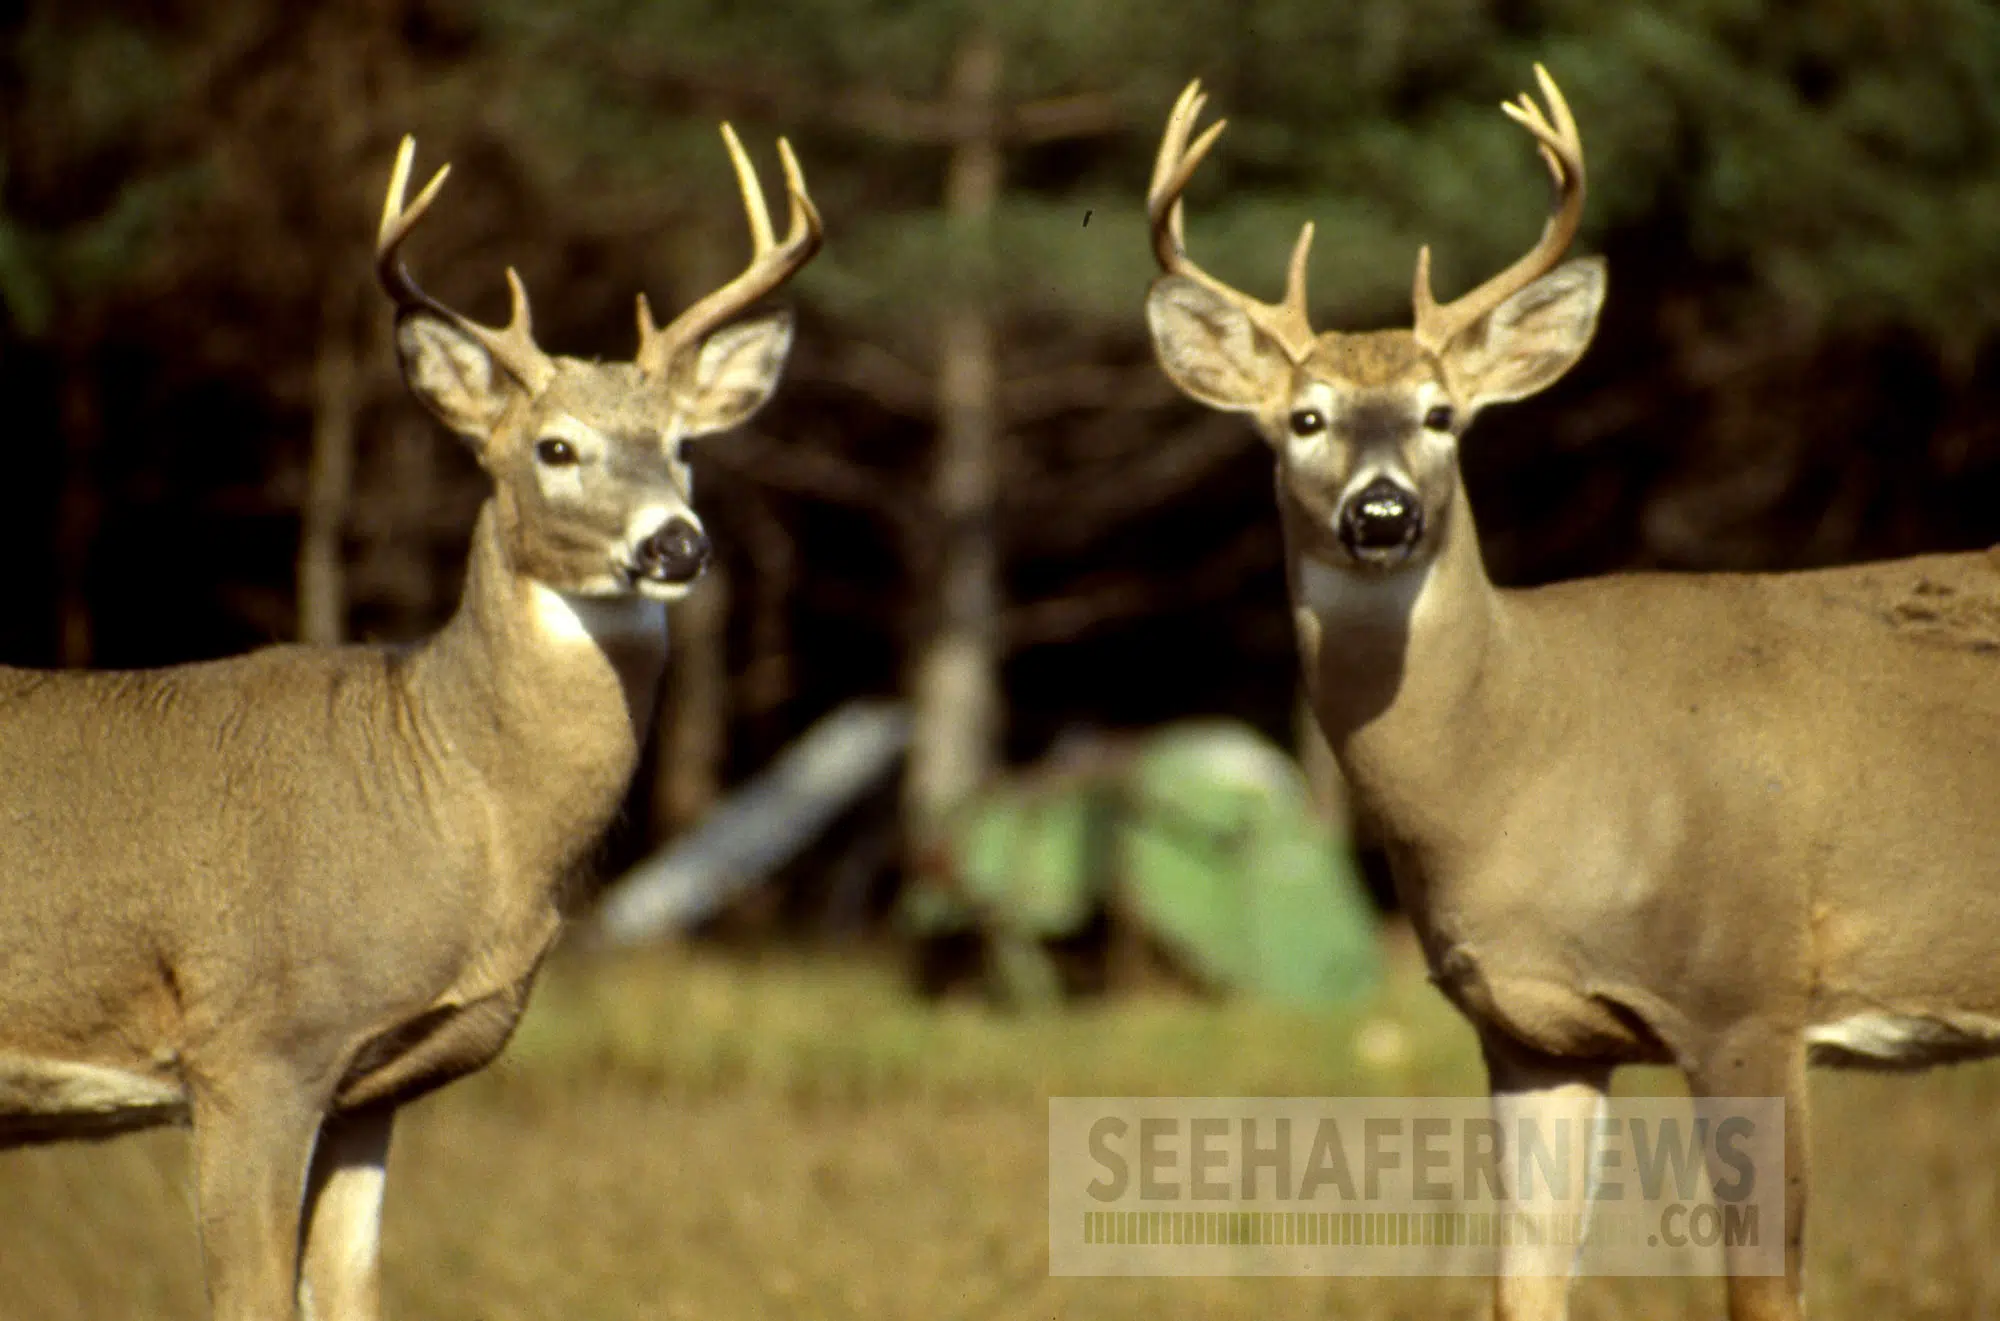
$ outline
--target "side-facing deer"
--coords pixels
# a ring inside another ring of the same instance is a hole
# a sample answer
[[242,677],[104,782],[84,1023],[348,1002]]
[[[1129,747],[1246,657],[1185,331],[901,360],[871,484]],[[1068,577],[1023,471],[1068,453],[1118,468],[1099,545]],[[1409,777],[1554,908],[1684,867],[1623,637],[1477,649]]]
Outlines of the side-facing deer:
[[[1149,196],[1153,245],[1162,268],[1146,304],[1158,358],[1178,387],[1206,406],[1246,414],[1272,447],[1296,628],[1312,705],[1355,797],[1378,831],[1436,982],[1479,1031],[1504,1132],[1517,1112],[1586,1112],[1601,1104],[1612,1068],[1637,1061],[1678,1065],[1697,1100],[1766,1096],[1786,1098],[1785,1275],[1750,1275],[1741,1249],[1726,1255],[1732,1318],[1798,1318],[1806,1180],[1806,1061],[1912,1067],[1993,1052],[2000,1035],[2000,553],[1967,553],[1781,575],[1622,575],[1525,590],[1496,589],[1486,572],[1456,453],[1478,410],[1546,389],[1582,355],[1595,327],[1607,280],[1600,259],[1558,263],[1579,225],[1585,186],[1581,138],[1558,88],[1538,66],[1547,114],[1527,95],[1504,109],[1533,135],[1556,186],[1552,213],[1535,248],[1502,273],[1448,305],[1431,297],[1427,249],[1417,257],[1413,330],[1314,334],[1304,306],[1309,224],[1292,254],[1283,302],[1260,303],[1204,273],[1185,254],[1179,196],[1223,125],[1189,141],[1204,98],[1191,84],[1168,121]],[[1503,1248],[1496,1307],[1503,1319],[1565,1315],[1570,1249]]]
[[201,1235],[214,1316],[223,1321],[377,1317],[380,1210],[393,1113],[399,1105],[486,1064],[506,1043],[562,921],[563,901],[617,810],[641,751],[666,653],[665,607],[699,575],[710,550],[691,503],[685,442],[741,423],[772,394],[792,339],[788,314],[748,310],[796,273],[821,244],[821,225],[788,144],[779,142],[791,208],[788,234],[777,242],[752,165],[725,124],[755,249],[747,269],[660,329],[641,295],[635,361],[603,364],[544,354],[533,341],[526,292],[510,269],[511,324],[496,330],[472,322],[421,291],[399,253],[445,179],[444,169],[404,208],[414,144],[405,139],[388,189],[377,248],[378,275],[395,306],[397,347],[408,386],[446,425],[469,441],[494,487],[476,522],[460,606],[440,632],[412,649],[288,646],[147,673],[0,673],[0,1147],[191,1121]]

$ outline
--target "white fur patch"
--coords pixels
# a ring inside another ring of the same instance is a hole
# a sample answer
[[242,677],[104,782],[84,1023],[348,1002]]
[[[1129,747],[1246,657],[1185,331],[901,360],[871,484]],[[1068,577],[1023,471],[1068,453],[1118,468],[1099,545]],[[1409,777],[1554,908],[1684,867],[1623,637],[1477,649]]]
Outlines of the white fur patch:
[[186,1106],[187,1094],[178,1083],[109,1066],[0,1053],[0,1115],[113,1115],[122,1111],[168,1109]]
[[666,602],[641,596],[595,597],[568,595],[534,582],[531,586],[531,603],[537,627],[545,638],[561,644],[597,644],[651,637],[665,641],[667,628]]
[[[1584,1192],[1577,1246],[1569,1267],[1569,1273],[1573,1278],[1580,1270],[1606,1178],[1606,1166],[1594,1157],[1586,1161],[1587,1184]],[[1603,1132],[1610,1117],[1609,1096],[1599,1095],[1595,1101],[1589,1121],[1589,1130],[1592,1135],[1590,1149],[1594,1152],[1597,1148],[1597,1135]]]
[[569,414],[559,414],[542,425],[538,431],[538,438],[556,438],[568,441],[582,462],[553,466],[537,462],[533,468],[534,478],[546,498],[577,498],[583,490],[582,463],[595,461],[607,447],[607,442],[599,431]]
[[1342,622],[1383,621],[1402,619],[1414,623],[1423,606],[1432,569],[1430,562],[1410,569],[1383,573],[1357,571],[1330,565],[1308,556],[1300,560],[1298,575],[1299,606],[1309,610],[1331,626]]
[[[320,1192],[311,1228],[311,1251],[316,1264],[340,1277],[351,1292],[376,1273],[379,1265],[385,1168],[380,1162],[342,1166],[333,1172]],[[304,1321],[340,1321],[330,1307],[314,1296],[310,1278],[301,1281],[299,1302]]]
[[1500,1274],[1507,1275],[1542,1275],[1574,1277],[1581,1263],[1605,1170],[1588,1156],[1596,1142],[1597,1125],[1609,1117],[1608,1097],[1581,1087],[1557,1087],[1548,1089],[1497,1092],[1493,1098],[1494,1117],[1501,1126],[1504,1143],[1530,1123],[1544,1134],[1568,1134],[1579,1144],[1574,1154],[1581,1155],[1587,1181],[1577,1192],[1560,1192],[1547,1184],[1531,1183],[1530,1195],[1525,1197],[1509,1177],[1508,1201],[1511,1206],[1538,1212],[1566,1211],[1580,1216],[1582,1232],[1565,1256],[1562,1245],[1552,1242],[1543,1244],[1517,1239],[1501,1248]]
[[645,505],[636,510],[628,517],[626,527],[627,547],[635,548],[650,538],[675,517],[687,518],[692,521],[685,509],[680,506],[657,502]]
[[1991,1052],[2000,1053],[2000,1021],[1977,1015],[1921,1016],[1870,1011],[1808,1028],[1804,1036],[1808,1046],[1887,1064],[1918,1064]]
[[334,1198],[336,1204],[322,1207],[315,1229],[338,1229],[341,1240],[332,1246],[337,1260],[351,1273],[358,1275],[374,1270],[379,1254],[383,1197],[386,1170],[382,1164],[371,1164],[342,1167],[332,1175],[321,1194],[321,1199]]

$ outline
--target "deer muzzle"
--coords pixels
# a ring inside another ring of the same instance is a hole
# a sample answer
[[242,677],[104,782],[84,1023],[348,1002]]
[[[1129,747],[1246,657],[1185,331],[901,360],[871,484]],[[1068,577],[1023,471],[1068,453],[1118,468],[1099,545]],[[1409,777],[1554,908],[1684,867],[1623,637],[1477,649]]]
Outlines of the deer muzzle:
[[636,576],[658,583],[680,585],[692,582],[704,570],[712,552],[711,543],[701,529],[687,519],[677,517],[669,520],[635,547]]
[[1345,550],[1360,563],[1388,567],[1404,561],[1422,538],[1425,522],[1421,501],[1416,494],[1390,478],[1380,476],[1346,498],[1339,512],[1336,531]]

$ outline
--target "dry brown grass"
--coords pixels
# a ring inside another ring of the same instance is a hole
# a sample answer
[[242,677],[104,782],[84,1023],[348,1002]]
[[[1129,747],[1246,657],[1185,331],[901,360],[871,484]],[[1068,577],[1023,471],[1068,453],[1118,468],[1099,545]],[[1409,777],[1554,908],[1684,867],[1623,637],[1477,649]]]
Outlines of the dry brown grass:
[[[398,1321],[786,1317],[899,1319],[1200,1316],[1436,1318],[1481,1316],[1481,1285],[1466,1280],[1050,1279],[1046,1272],[1046,1097],[1051,1094],[1461,1093],[1479,1090],[1469,1034],[1408,967],[1368,1015],[1332,1018],[1153,997],[1051,1019],[1006,1019],[972,1005],[916,1006],[881,969],[787,963],[759,969],[707,959],[655,958],[555,969],[510,1055],[496,1068],[414,1108],[398,1131],[386,1235],[389,1309]],[[1911,1077],[1818,1076],[1811,1304],[1819,1320],[2000,1315],[2000,1271],[1987,1252],[2000,1225],[2000,1065]],[[46,1321],[203,1317],[181,1135],[159,1134],[98,1146],[37,1149],[0,1156],[0,1318]],[[1580,1319],[1720,1317],[1715,1281],[1587,1280],[1577,1291]],[[1632,1091],[1672,1085],[1660,1076],[1637,1076]]]

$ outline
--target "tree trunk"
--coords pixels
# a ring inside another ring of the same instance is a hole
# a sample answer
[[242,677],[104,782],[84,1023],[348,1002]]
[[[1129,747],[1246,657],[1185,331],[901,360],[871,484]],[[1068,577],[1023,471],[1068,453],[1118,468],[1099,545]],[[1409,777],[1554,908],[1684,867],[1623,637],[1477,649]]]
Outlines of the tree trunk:
[[[945,818],[983,784],[996,761],[1001,712],[997,649],[998,559],[994,542],[995,454],[1000,427],[994,326],[984,293],[974,288],[952,298],[940,314],[937,371],[938,451],[931,490],[941,535],[934,630],[917,658],[913,680],[913,728],[905,801],[911,844],[925,849]],[[976,33],[963,43],[954,62],[949,96],[985,128],[953,145],[947,171],[944,207],[954,249],[971,253],[979,266],[990,241],[991,215],[1001,187],[1002,161],[996,121],[1001,62],[999,47],[989,34]]]
[[670,657],[653,782],[653,839],[681,833],[704,815],[719,797],[730,715],[730,680],[727,657],[727,638],[730,603],[729,580],[721,565],[711,565],[689,595],[669,609]]
[[101,428],[96,389],[87,354],[74,349],[63,356],[62,409],[65,456],[57,529],[58,621],[58,655],[61,666],[84,667],[93,662],[94,632],[89,596],[89,560],[101,518],[102,496],[98,483],[97,460]]
[[299,641],[330,646],[345,641],[348,606],[344,541],[351,498],[355,448],[358,374],[357,351],[345,296],[330,286],[323,296],[323,315],[313,378],[313,425],[296,566],[297,633]]

